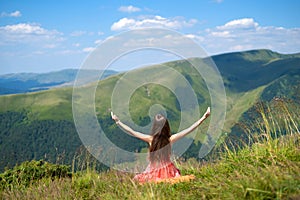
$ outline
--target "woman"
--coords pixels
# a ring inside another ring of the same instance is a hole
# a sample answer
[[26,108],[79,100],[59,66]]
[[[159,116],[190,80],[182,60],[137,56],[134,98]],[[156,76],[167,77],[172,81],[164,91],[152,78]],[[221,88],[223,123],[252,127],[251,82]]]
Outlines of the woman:
[[142,183],[149,181],[159,182],[165,179],[180,177],[180,172],[170,160],[171,154],[171,145],[175,142],[182,138],[196,129],[210,114],[210,107],[208,107],[206,112],[201,118],[188,128],[179,132],[175,134],[171,135],[171,132],[168,120],[161,114],[157,114],[154,118],[150,135],[145,134],[135,131],[131,128],[125,124],[121,122],[117,116],[111,111],[111,117],[116,123],[118,125],[128,133],[133,136],[138,138],[148,143],[149,145],[149,159],[150,163],[144,172],[135,176],[134,179],[135,179]]

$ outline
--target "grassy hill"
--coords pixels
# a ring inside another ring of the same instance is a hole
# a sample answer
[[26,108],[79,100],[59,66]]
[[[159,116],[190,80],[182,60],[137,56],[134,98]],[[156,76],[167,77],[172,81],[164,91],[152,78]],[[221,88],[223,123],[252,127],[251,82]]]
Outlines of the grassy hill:
[[189,182],[173,183],[153,183],[139,184],[132,179],[134,174],[111,170],[99,173],[94,167],[92,160],[86,159],[82,162],[85,170],[75,172],[63,165],[55,165],[40,161],[26,162],[12,169],[0,174],[0,198],[7,199],[288,199],[295,200],[300,198],[300,141],[300,133],[296,123],[300,123],[299,110],[293,109],[290,104],[284,102],[278,103],[274,102],[264,106],[267,112],[260,109],[258,115],[263,116],[261,121],[253,122],[251,133],[251,144],[244,144],[240,146],[235,146],[235,141],[227,140],[214,150],[208,161],[201,162],[191,159],[185,162],[179,161],[175,163],[180,170],[182,175],[194,175],[195,179]]
[[300,58],[299,54],[285,55],[280,54],[267,50],[252,50],[254,51],[249,51],[237,53],[232,53],[223,55],[215,56],[213,58],[227,84],[227,88],[236,92],[246,92],[257,88],[261,86],[265,86],[271,83],[279,78],[284,75],[291,74],[299,74],[300,62]]
[[[56,156],[62,156],[67,164],[71,162],[74,154],[81,144],[74,126],[72,112],[72,88],[64,87],[44,91],[21,94],[4,95],[0,97],[0,169],[3,170],[5,166],[12,166],[26,160],[46,158],[55,163]],[[290,99],[299,104],[300,66],[300,54],[284,55],[267,50],[254,50],[252,51],[240,52],[213,56],[212,58],[220,71],[225,84],[227,99],[227,114],[223,132],[232,135],[238,135],[236,125],[242,120],[247,119],[247,115],[259,100],[270,101],[276,97]],[[151,106],[157,104],[163,105],[166,109],[173,130],[177,130],[180,118],[181,109],[173,93],[163,86],[156,84],[150,84],[142,86],[135,91],[131,98],[129,107],[131,116],[135,123],[142,125],[149,123],[148,111]],[[106,132],[115,134],[108,134],[111,140],[119,146],[129,151],[139,151],[147,146],[142,142],[129,136],[118,129],[110,118],[108,110],[111,106],[111,96],[114,86],[123,74],[118,74],[99,81],[95,98],[97,118]],[[187,61],[176,61],[163,64],[180,72],[193,87],[200,107],[193,107],[203,113],[206,107],[210,105],[210,97],[204,81],[194,70]],[[194,145],[203,139],[198,133]],[[199,132],[205,132],[208,124],[204,124]],[[193,146],[191,151],[198,151],[200,146]],[[144,69],[150,69],[157,66],[151,66]],[[135,84],[128,79],[128,84]],[[184,88],[177,88],[184,92]],[[196,155],[190,151],[189,155]],[[146,92],[150,92],[150,97]]]

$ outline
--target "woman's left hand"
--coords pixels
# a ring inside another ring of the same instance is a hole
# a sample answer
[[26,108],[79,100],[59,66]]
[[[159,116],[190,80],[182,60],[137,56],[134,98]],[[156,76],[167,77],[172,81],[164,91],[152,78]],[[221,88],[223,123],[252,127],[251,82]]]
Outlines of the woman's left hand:
[[114,121],[117,122],[119,121],[119,119],[111,110],[111,116]]

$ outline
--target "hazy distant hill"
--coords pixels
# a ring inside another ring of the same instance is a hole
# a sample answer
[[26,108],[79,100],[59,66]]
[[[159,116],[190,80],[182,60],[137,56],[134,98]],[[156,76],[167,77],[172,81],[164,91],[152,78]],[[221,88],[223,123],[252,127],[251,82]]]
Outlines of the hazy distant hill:
[[[81,144],[74,125],[72,115],[72,88],[64,87],[37,92],[15,95],[0,95],[0,170],[6,167],[25,160],[45,158],[52,161],[63,154],[66,163],[71,163],[74,154]],[[227,99],[227,113],[223,133],[239,135],[236,125],[240,120],[245,118],[245,114],[260,100],[270,101],[276,97],[286,98],[299,103],[300,85],[300,54],[283,55],[269,50],[255,50],[251,51],[240,52],[218,55],[212,57],[220,71],[225,84]],[[135,122],[142,125],[149,123],[148,113],[151,106],[155,104],[160,104],[165,106],[173,131],[178,127],[181,109],[174,95],[167,88],[152,84],[138,88],[131,97],[130,108],[131,116]],[[142,142],[129,136],[116,127],[110,117],[107,109],[111,107],[110,99],[114,86],[122,75],[118,74],[109,77],[99,82],[95,99],[97,116],[102,127],[113,142],[120,147],[129,151],[139,151],[147,145]],[[191,67],[189,62],[180,60],[164,64],[180,72],[189,82],[195,91],[200,106],[199,110],[204,111],[206,107],[210,105],[210,97],[204,81],[198,73]],[[202,138],[197,135],[195,142],[185,156],[197,156]],[[204,131],[208,124],[204,124],[199,132]],[[181,90],[185,88],[177,88]]]
[[[72,85],[76,77],[78,70],[76,69],[67,69],[64,70],[53,72],[38,74],[40,73],[22,73],[10,74],[0,75],[0,95],[7,94],[13,94],[29,92],[44,90],[55,87],[59,87],[68,86]],[[84,70],[83,74],[86,73],[86,77],[93,77],[98,74],[96,70]],[[107,78],[105,77],[118,73],[112,70],[108,70],[103,73],[103,76],[98,78],[100,79]]]

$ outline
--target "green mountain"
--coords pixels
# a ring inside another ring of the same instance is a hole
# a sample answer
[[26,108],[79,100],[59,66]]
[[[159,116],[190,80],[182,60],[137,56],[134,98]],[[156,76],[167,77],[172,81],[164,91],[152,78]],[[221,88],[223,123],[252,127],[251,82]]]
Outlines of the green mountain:
[[254,50],[252,51],[243,52],[237,53],[231,53],[223,55],[215,56],[214,55],[213,59],[218,67],[224,78],[229,82],[227,88],[236,92],[244,92],[255,89],[261,86],[265,86],[276,80],[284,75],[290,75],[299,74],[300,58],[300,54],[284,55],[280,54],[267,50]]
[[[71,163],[73,158],[79,153],[81,143],[74,125],[72,113],[72,88],[65,87],[61,88],[54,88],[49,90],[22,94],[6,95],[0,96],[0,170],[7,166],[9,167],[26,160],[37,159],[44,159],[55,162]],[[223,132],[232,135],[239,135],[241,130],[235,127],[242,120],[247,119],[247,115],[253,108],[258,101],[271,101],[275,98],[286,98],[299,103],[300,67],[300,54],[285,55],[266,50],[254,50],[250,51],[217,55],[212,57],[222,76],[225,86],[227,98],[227,113]],[[199,109],[202,114],[210,103],[210,97],[205,82],[188,61],[180,60],[163,64],[181,73],[191,85],[196,95],[199,106],[195,105],[185,108],[180,107],[175,95],[167,88],[158,84],[148,84],[138,87],[130,98],[129,108],[131,116],[134,122],[141,125],[150,123],[149,110],[153,105],[159,104],[164,106],[171,123],[172,130],[178,130],[181,112],[187,113],[192,109]],[[124,74],[118,74],[99,81],[95,96],[95,108],[99,122],[110,140],[121,148],[130,151],[141,151],[145,148],[146,144],[122,132],[112,121],[108,110],[111,106],[111,97],[115,85]],[[183,157],[197,157],[203,136],[199,133],[207,131],[207,121],[196,136],[195,141]],[[170,74],[161,72],[161,76],[172,84],[179,80],[168,79]],[[160,69],[160,65],[146,67],[140,70]],[[186,88],[179,86],[176,90],[184,94]],[[134,84],[133,80],[124,80],[127,85]],[[82,89],[88,89],[89,85]]]

